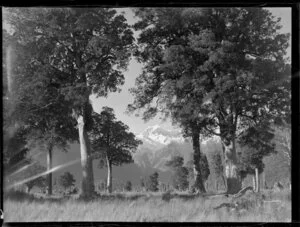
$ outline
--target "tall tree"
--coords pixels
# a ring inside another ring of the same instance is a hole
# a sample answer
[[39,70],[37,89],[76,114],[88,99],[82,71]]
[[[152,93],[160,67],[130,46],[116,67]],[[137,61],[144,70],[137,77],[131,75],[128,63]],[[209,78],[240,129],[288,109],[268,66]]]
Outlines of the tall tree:
[[159,175],[158,172],[155,172],[149,176],[146,183],[147,190],[154,192],[158,191],[159,187],[158,189],[159,183],[158,179]]
[[[187,9],[141,9],[136,14],[143,19],[134,26],[142,32],[139,39],[141,47],[137,54],[139,60],[145,63],[144,71],[137,80],[136,88],[132,90],[135,97],[134,103],[130,106],[131,110],[145,108],[144,117],[154,116],[157,111],[168,112],[175,103],[186,103],[187,107],[192,106],[200,118],[203,126],[209,133],[219,135],[222,141],[228,193],[237,193],[241,188],[241,180],[237,168],[238,160],[236,152],[236,141],[241,131],[251,129],[254,122],[259,121],[271,112],[275,113],[281,107],[273,94],[279,95],[283,93],[280,87],[289,82],[290,69],[284,58],[288,44],[289,34],[278,34],[280,27],[279,23],[280,19],[276,20],[269,11],[261,8],[221,8]],[[183,92],[184,98],[179,91]],[[260,130],[268,130],[264,128]]]
[[103,107],[103,108],[100,114],[93,112],[92,116],[93,124],[90,136],[95,158],[99,157],[101,161],[105,160],[105,164],[108,170],[107,181],[107,189],[110,194],[112,191],[112,166],[120,166],[124,164],[133,162],[132,156],[132,152],[134,152],[141,143],[141,141],[136,139],[134,134],[131,132],[129,132],[129,127],[120,121],[117,121],[114,112],[112,108],[107,107]]
[[[75,122],[66,115],[61,115],[65,110],[65,106],[69,104],[60,93],[59,89],[61,78],[52,70],[48,67],[43,67],[37,64],[30,64],[23,68],[23,64],[26,64],[26,59],[31,55],[25,52],[26,48],[16,43],[14,51],[10,50],[12,55],[15,51],[19,50],[20,54],[13,58],[18,62],[15,63],[16,69],[12,71],[14,75],[18,76],[11,80],[10,91],[14,97],[7,101],[14,102],[10,107],[6,121],[13,125],[17,124],[24,128],[25,132],[24,136],[26,143],[27,149],[31,149],[38,146],[41,149],[47,152],[47,170],[51,172],[52,166],[52,152],[55,147],[66,151],[67,145],[67,141],[74,141],[76,138]],[[52,173],[48,173],[48,195],[52,194]],[[14,44],[11,36],[8,45]],[[44,51],[42,47],[41,49],[36,48],[35,51]]]
[[[203,192],[207,191],[206,190],[205,187],[205,183],[206,183],[210,174],[209,164],[207,158],[205,154],[201,154],[200,159],[198,164],[197,164],[200,168],[201,175],[204,189]],[[190,159],[186,164],[186,166],[188,170],[189,174],[189,179],[195,179],[195,174],[197,176],[197,171],[196,174],[195,171],[193,167],[195,166],[195,162],[194,158]],[[191,187],[192,191],[197,190],[197,185],[195,185],[195,180]],[[192,182],[194,181],[189,181]],[[196,180],[197,178],[196,176]]]
[[59,180],[59,184],[63,187],[65,191],[69,188],[73,186],[74,186],[76,180],[75,179],[73,175],[69,172],[65,172],[64,174],[60,176]]
[[[8,22],[13,30],[13,34],[18,44],[23,46],[26,51],[27,56],[26,63],[19,66],[24,69],[28,65],[35,65],[41,72],[45,70],[51,70],[51,75],[48,79],[53,79],[53,75],[60,78],[58,86],[59,91],[68,103],[60,114],[74,118],[77,122],[80,146],[83,181],[82,182],[82,196],[91,196],[94,190],[92,163],[89,140],[87,134],[91,125],[91,114],[92,110],[89,100],[90,95],[94,93],[97,97],[105,96],[111,91],[113,92],[118,90],[118,86],[124,84],[124,77],[121,70],[126,69],[130,56],[133,40],[132,32],[127,24],[123,15],[117,15],[115,10],[102,8],[10,8],[9,11],[9,17]],[[29,73],[22,76],[27,77]],[[46,79],[42,77],[38,80]]]
[[203,183],[199,163],[201,155],[200,146],[200,135],[203,131],[205,122],[203,117],[198,115],[204,111],[200,108],[202,96],[202,91],[198,90],[198,95],[190,95],[190,91],[196,89],[197,85],[194,79],[195,75],[195,66],[203,62],[203,56],[196,54],[188,46],[188,36],[192,33],[197,33],[201,29],[202,23],[198,23],[204,16],[193,13],[191,18],[189,9],[172,8],[162,9],[141,9],[137,11],[137,15],[143,19],[135,25],[135,28],[142,31],[139,41],[141,48],[137,51],[136,55],[141,62],[147,62],[143,72],[137,80],[137,87],[131,90],[136,98],[133,105],[129,105],[129,111],[133,111],[139,109],[145,109],[143,117],[146,120],[154,116],[157,112],[161,112],[167,117],[171,115],[174,124],[179,124],[182,128],[185,135],[192,138],[194,153],[195,188],[201,192],[205,191]]
[[173,186],[174,188],[180,190],[185,190],[187,189],[189,185],[188,178],[188,170],[187,168],[183,166],[183,157],[179,156],[174,156],[169,160],[167,161],[165,165],[170,168],[173,173],[173,182],[172,180]]

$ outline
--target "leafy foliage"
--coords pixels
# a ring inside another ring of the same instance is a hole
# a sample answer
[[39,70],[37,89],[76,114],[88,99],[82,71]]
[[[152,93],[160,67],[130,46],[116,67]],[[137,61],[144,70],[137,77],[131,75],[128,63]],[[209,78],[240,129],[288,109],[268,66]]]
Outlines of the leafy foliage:
[[159,174],[156,172],[155,171],[152,175],[151,174],[147,180],[146,185],[147,190],[154,192],[158,191],[159,187],[158,189],[159,184],[158,180]]
[[42,190],[44,190],[46,187],[46,178],[44,177],[39,177],[26,183],[25,184],[27,187],[27,192],[29,193],[34,186],[35,186],[41,189]]
[[188,169],[185,167],[183,167],[183,158],[180,156],[173,156],[172,159],[166,162],[166,166],[170,167],[173,172],[173,176],[172,183],[174,188],[178,190],[185,190],[187,189],[189,185],[188,178]]
[[[103,108],[100,114],[93,112],[93,125],[92,130],[90,133],[91,142],[94,153],[94,157],[102,160],[108,158],[109,161],[111,161],[112,165],[119,166],[123,164],[133,162],[132,156],[132,152],[136,150],[141,141],[136,139],[134,134],[131,132],[129,132],[129,127],[120,121],[117,121],[112,108],[107,107],[103,107]],[[105,162],[102,163],[105,165]]]
[[274,139],[275,147],[276,151],[279,152],[283,153],[286,159],[288,166],[291,166],[291,125],[286,123],[287,124],[276,125],[274,131],[275,129],[275,135]]
[[74,186],[76,180],[75,180],[73,175],[69,172],[65,172],[64,174],[60,176],[59,180],[59,184],[66,190],[71,187]]
[[[92,92],[98,95],[106,95],[108,91],[116,91],[118,85],[123,84],[124,78],[119,69],[123,69],[127,66],[133,39],[132,32],[126,23],[123,15],[116,15],[116,11],[112,9],[100,8],[60,8],[10,8],[7,21],[11,26],[17,41],[29,51],[28,55],[35,53],[28,61],[34,60],[33,65],[46,68],[53,71],[54,75],[61,78],[60,88],[66,99],[71,101],[75,105],[85,102],[85,92]],[[81,77],[86,74],[86,81]],[[116,65],[116,70],[111,67]]]
[[248,174],[254,174],[255,168],[258,168],[259,173],[262,173],[264,168],[263,158],[271,154],[276,152],[275,148],[275,144],[273,143],[274,133],[272,129],[267,122],[256,125],[248,129],[245,133],[240,136],[239,141],[239,145],[241,150],[239,160],[239,168],[242,179]]
[[[131,90],[135,98],[133,104],[128,106],[129,111],[143,110],[143,118],[147,120],[155,116],[158,112],[163,113],[166,117],[171,116],[173,121],[180,124],[186,133],[194,128],[188,125],[199,125],[198,132],[204,131],[209,135],[214,134],[220,136],[224,147],[224,153],[228,166],[236,167],[237,159],[233,144],[241,132],[248,137],[253,134],[253,125],[265,125],[270,123],[288,109],[289,104],[288,100],[289,86],[290,66],[284,57],[290,36],[289,34],[279,34],[278,30],[282,27],[279,23],[280,19],[275,19],[268,10],[261,8],[201,8],[195,9],[177,8],[143,9],[137,9],[136,15],[142,19],[134,25],[135,29],[142,31],[138,41],[140,47],[136,53],[137,59],[145,64],[143,72],[136,80],[136,87]],[[240,189],[234,186],[239,183],[237,177],[228,184],[228,191],[232,192]],[[271,133],[263,132],[266,128],[260,127],[259,132],[265,135],[264,139],[272,140]],[[251,138],[243,141],[249,146],[265,146],[250,142]]]
[[[10,26],[13,34],[12,43],[21,53],[16,61],[13,72],[16,76],[16,80],[21,79],[19,84],[23,85],[25,89],[33,85],[31,92],[21,92],[19,100],[26,99],[31,105],[38,105],[38,110],[44,107],[53,109],[55,118],[69,123],[72,117],[84,124],[83,128],[79,128],[82,153],[90,158],[89,141],[86,141],[86,133],[91,127],[91,116],[92,108],[89,102],[89,96],[94,93],[97,97],[105,96],[110,92],[115,92],[124,82],[122,70],[126,68],[129,61],[133,44],[133,35],[123,15],[117,15],[115,10],[104,8],[7,8],[7,22]],[[85,172],[82,187],[82,191],[84,195],[90,196],[93,190],[93,177],[91,160],[82,158],[82,167]],[[35,98],[26,98],[26,94]],[[65,127],[70,130],[73,127]],[[61,124],[55,126],[60,128]],[[52,119],[46,122],[53,122]]]
[[[248,124],[249,118],[262,115],[266,112],[261,108],[267,106],[277,108],[274,99],[270,100],[270,96],[274,91],[277,95],[282,93],[276,84],[287,84],[289,72],[289,66],[285,65],[283,56],[288,45],[289,35],[275,32],[280,28],[279,20],[275,21],[271,13],[264,9],[256,8],[228,8],[190,9],[176,8],[166,9],[141,9],[136,14],[143,19],[134,26],[143,32],[138,41],[142,46],[136,54],[139,60],[147,63],[143,72],[137,80],[137,87],[131,90],[135,97],[134,104],[128,107],[132,110],[145,108],[144,118],[150,117],[158,111],[168,112],[174,103],[186,103],[186,112],[193,116],[198,116],[201,112],[202,104],[211,112],[209,119],[213,126],[221,126],[221,133],[223,138],[231,136],[236,131],[233,127],[238,118],[241,126]],[[177,91],[187,90],[182,94]]]
[[[28,153],[28,149],[26,146],[26,133],[27,133],[25,129],[21,127],[15,130],[11,129],[13,128],[8,129],[4,128],[4,143],[3,158],[4,170],[6,174],[10,174],[8,173],[16,170],[16,169],[21,168],[26,165],[29,164],[30,161],[26,158]],[[9,133],[9,130],[13,130],[12,134]]]
[[125,185],[125,190],[127,191],[131,191],[132,189],[132,185],[131,181],[127,181]]
[[217,175],[215,176],[222,176],[223,174],[223,168],[222,159],[220,151],[216,150],[212,150],[214,151],[211,151],[210,155],[211,163],[210,161],[212,171]]
[[[208,178],[210,174],[209,164],[207,158],[205,154],[201,154],[200,161],[199,160],[200,164],[199,165],[201,169],[201,175],[204,182],[207,181]],[[187,162],[186,165],[187,168],[189,173],[189,178],[190,182],[193,182],[194,176],[194,165],[193,160],[191,160]]]

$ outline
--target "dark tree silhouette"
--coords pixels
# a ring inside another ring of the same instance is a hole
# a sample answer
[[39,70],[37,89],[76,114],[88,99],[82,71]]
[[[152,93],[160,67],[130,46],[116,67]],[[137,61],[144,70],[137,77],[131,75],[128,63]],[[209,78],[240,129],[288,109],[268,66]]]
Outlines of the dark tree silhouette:
[[159,182],[158,181],[159,174],[156,172],[155,171],[152,175],[151,174],[147,180],[147,183],[146,184],[147,190],[154,192],[158,191],[159,187],[158,189]]
[[188,178],[188,170],[187,168],[183,166],[183,157],[179,156],[174,156],[170,159],[172,160],[167,161],[165,165],[170,168],[173,173],[173,177],[172,182],[174,188],[178,190],[185,190],[187,189],[189,185]]
[[[135,29],[142,31],[138,41],[141,47],[136,53],[137,59],[145,64],[143,72],[136,80],[136,87],[131,90],[135,98],[133,104],[129,106],[129,111],[144,109],[143,118],[148,119],[160,112],[168,116],[176,111],[185,109],[193,123],[199,122],[198,132],[204,128],[208,133],[220,136],[222,142],[225,165],[225,175],[227,183],[227,192],[231,194],[238,192],[241,188],[241,180],[237,166],[238,162],[236,150],[236,141],[241,131],[250,130],[255,122],[262,122],[269,117],[278,116],[285,105],[280,105],[287,102],[275,98],[283,95],[288,87],[290,72],[290,67],[284,57],[288,46],[289,34],[279,34],[278,30],[282,27],[279,23],[280,19],[276,20],[268,10],[260,8],[208,8],[204,9],[168,8],[137,9],[136,15],[142,19],[135,24]],[[201,156],[199,151],[194,162]],[[199,137],[194,133],[195,141]],[[197,151],[198,143],[194,142]]]
[[[92,93],[99,97],[118,90],[118,86],[124,84],[124,77],[121,70],[126,69],[130,56],[134,37],[123,15],[116,15],[116,10],[105,8],[9,8],[7,21],[13,32],[15,46],[19,46],[22,59],[14,62],[16,71],[15,78],[30,77],[31,73],[21,73],[29,67],[31,71],[43,75],[47,72],[49,77],[40,76],[36,77],[36,82],[41,84],[45,80],[51,80],[54,86],[59,92],[67,103],[59,114],[73,119],[77,122],[80,146],[83,179],[81,187],[82,196],[90,197],[94,190],[94,182],[90,145],[87,134],[91,125],[91,115],[92,109],[88,99]],[[42,96],[36,96],[37,100],[49,96],[53,99],[47,103],[47,107],[52,105],[56,98],[46,90]]]
[[74,186],[76,180],[75,180],[73,175],[69,172],[65,172],[64,174],[60,176],[59,180],[59,184],[63,187],[65,191],[69,188],[72,188],[70,187]]
[[129,132],[129,127],[120,121],[117,121],[112,108],[104,107],[100,114],[94,113],[92,114],[93,124],[91,132],[88,134],[90,135],[93,153],[94,158],[100,158],[100,162],[107,167],[108,171],[107,182],[107,186],[108,192],[112,192],[112,166],[120,166],[124,164],[133,162],[132,156],[132,152],[135,152],[137,148],[141,143],[141,141],[136,139],[135,135],[131,132]]
[[125,185],[125,190],[128,191],[132,191],[132,185],[131,181],[127,181]]

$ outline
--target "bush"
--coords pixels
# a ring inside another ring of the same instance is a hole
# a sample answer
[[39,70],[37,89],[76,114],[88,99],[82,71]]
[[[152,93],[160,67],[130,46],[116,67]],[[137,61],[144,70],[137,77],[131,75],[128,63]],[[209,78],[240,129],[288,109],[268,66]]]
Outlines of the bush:
[[174,175],[172,183],[174,188],[178,190],[185,190],[187,189],[189,185],[188,178],[188,169],[185,167],[179,167],[181,168],[177,168]]
[[11,190],[4,192],[4,198],[7,198],[12,199],[17,201],[21,201],[27,199],[34,199],[34,196],[23,191],[11,189]]
[[66,192],[67,196],[68,195],[78,194],[79,190],[76,186],[72,185],[74,186],[72,186],[69,188],[68,189]]
[[171,199],[172,198],[171,191],[166,191],[168,192],[163,193],[162,198],[162,200],[169,202]]
[[127,181],[125,186],[125,190],[128,191],[132,191],[132,185],[131,181]]
[[46,178],[44,177],[39,177],[37,178],[32,180],[26,183],[25,184],[27,188],[27,192],[29,193],[34,186],[38,187],[41,191],[44,191],[46,188]]
[[59,179],[59,183],[64,189],[65,190],[66,190],[71,187],[74,186],[75,182],[74,176],[69,172],[65,172]]
[[187,189],[189,185],[188,178],[189,172],[187,167],[183,167],[184,160],[183,157],[179,156],[174,156],[170,159],[172,160],[167,161],[165,165],[170,168],[173,173],[172,182],[173,187],[178,190],[185,190]]
[[147,188],[147,190],[155,192],[158,191],[158,184],[159,186],[158,178],[159,174],[156,172],[154,173],[153,174],[149,176],[148,182],[146,186]]

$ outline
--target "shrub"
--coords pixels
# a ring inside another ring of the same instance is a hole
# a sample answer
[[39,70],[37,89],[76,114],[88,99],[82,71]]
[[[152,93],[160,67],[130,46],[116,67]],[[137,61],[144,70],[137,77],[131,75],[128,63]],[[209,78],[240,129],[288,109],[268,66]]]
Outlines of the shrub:
[[46,178],[44,177],[39,177],[37,178],[32,180],[26,183],[25,184],[27,188],[27,193],[29,193],[34,186],[38,187],[41,191],[44,191],[46,188]]
[[71,187],[74,186],[75,182],[74,176],[69,172],[65,172],[59,179],[59,183],[64,189],[65,190],[66,190]]
[[159,174],[156,172],[153,173],[153,174],[149,176],[148,183],[146,186],[147,188],[147,190],[155,192],[158,191],[158,184],[159,186],[158,178]]
[[162,200],[169,202],[171,199],[172,198],[171,191],[166,191],[168,192],[163,193],[162,198]]
[[131,181],[127,181],[125,186],[125,190],[128,191],[132,191],[132,185]]

